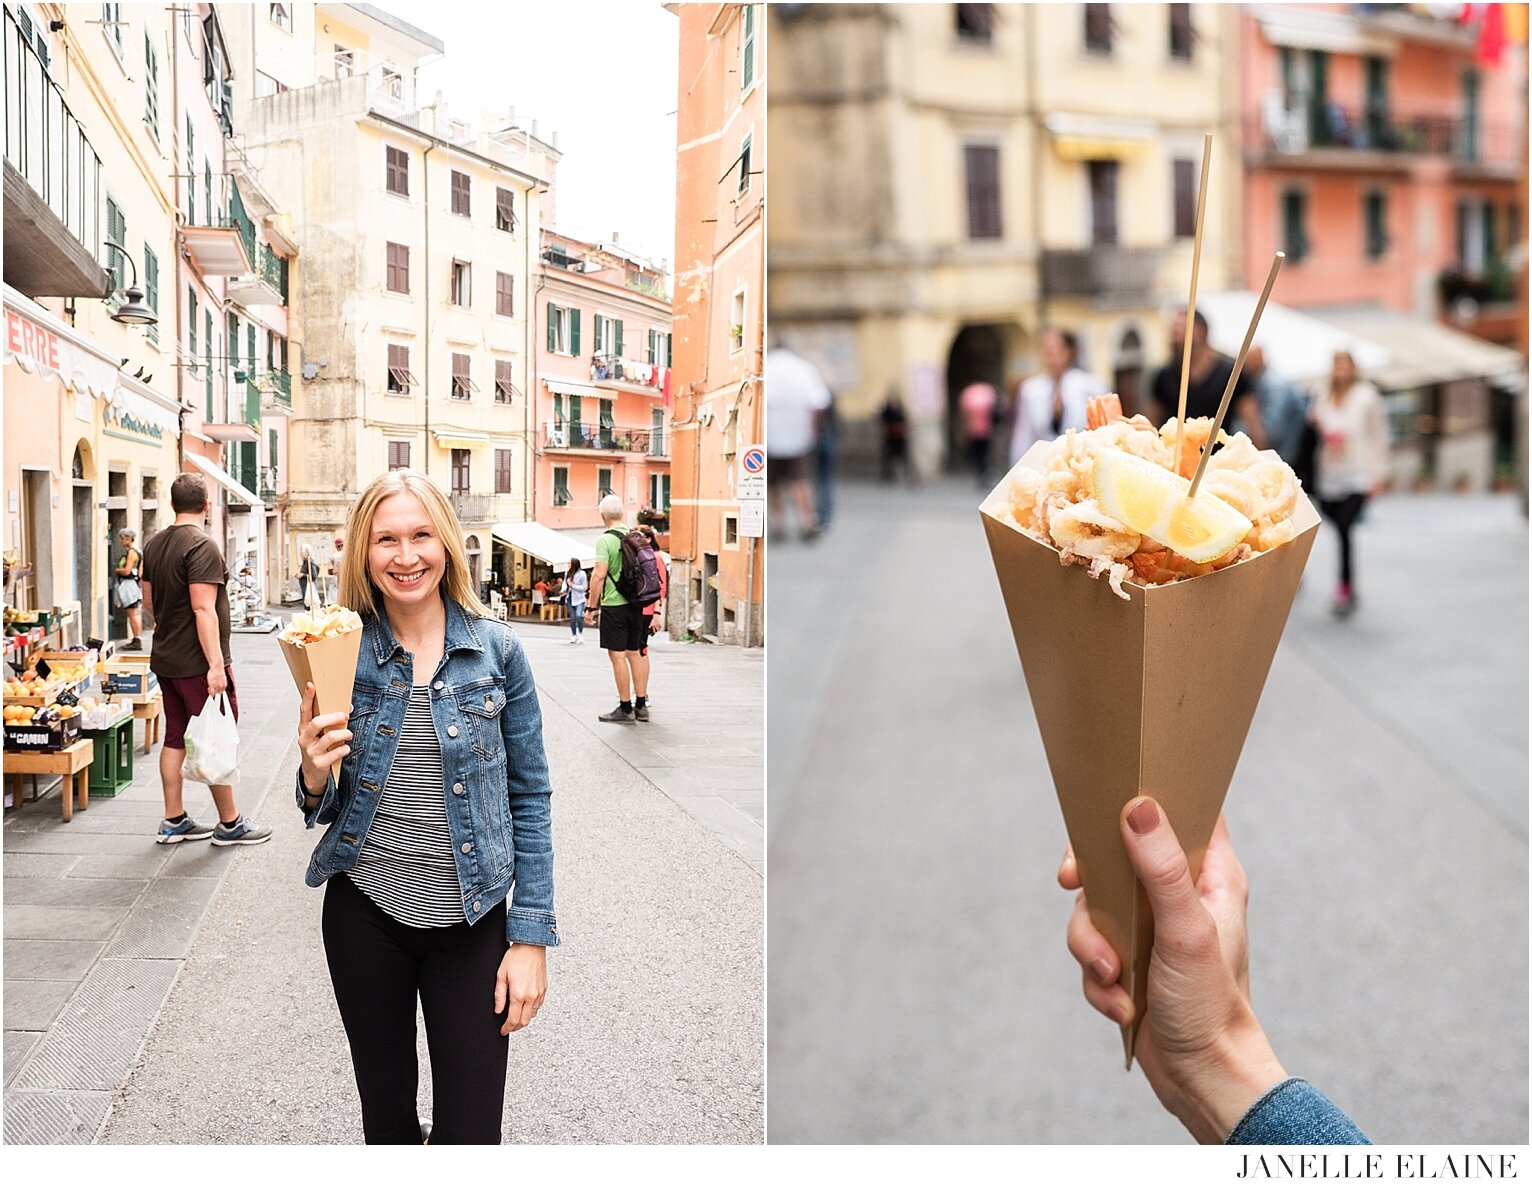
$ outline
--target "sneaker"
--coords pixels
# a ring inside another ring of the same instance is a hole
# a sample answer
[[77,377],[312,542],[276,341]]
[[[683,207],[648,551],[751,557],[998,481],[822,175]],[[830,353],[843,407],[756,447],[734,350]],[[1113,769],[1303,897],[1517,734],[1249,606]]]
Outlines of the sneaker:
[[207,839],[214,834],[214,828],[197,823],[189,815],[178,824],[173,824],[168,820],[162,820],[156,839],[157,844],[177,844],[184,841],[194,841]]
[[649,711],[649,706],[646,702],[643,706],[635,704],[634,711],[634,716],[637,721],[642,722],[648,722],[650,718]]
[[265,843],[271,838],[271,829],[250,825],[244,816],[240,814],[232,827],[225,829],[221,823],[212,831],[212,845],[217,846],[250,845]]
[[634,722],[636,717],[635,712],[632,708],[624,709],[620,704],[610,712],[598,716],[599,721],[606,722],[620,723],[625,722],[629,723]]
[[142,652],[142,643],[140,637],[134,637],[126,645],[126,651],[131,652]]

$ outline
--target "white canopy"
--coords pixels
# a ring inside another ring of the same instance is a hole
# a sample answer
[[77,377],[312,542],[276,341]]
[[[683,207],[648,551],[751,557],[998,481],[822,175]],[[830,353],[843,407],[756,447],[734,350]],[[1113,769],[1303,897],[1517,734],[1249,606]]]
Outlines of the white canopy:
[[[1335,351],[1348,350],[1355,361],[1360,374],[1369,378],[1391,362],[1391,353],[1378,343],[1336,325],[1315,314],[1301,312],[1268,300],[1253,343],[1263,348],[1267,366],[1276,374],[1305,386],[1330,375]],[[1208,321],[1210,346],[1233,359],[1238,353],[1259,296],[1252,291],[1230,291],[1197,295],[1197,309]]]
[[567,566],[571,559],[578,559],[583,568],[593,567],[597,560],[595,547],[534,521],[495,523],[492,527],[493,537],[507,545],[561,569]]

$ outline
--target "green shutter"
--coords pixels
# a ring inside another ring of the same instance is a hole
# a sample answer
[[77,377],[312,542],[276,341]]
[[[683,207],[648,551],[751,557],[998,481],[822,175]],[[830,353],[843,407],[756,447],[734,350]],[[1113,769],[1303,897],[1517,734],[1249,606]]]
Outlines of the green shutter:
[[581,354],[580,329],[580,310],[572,307],[569,312],[570,322],[570,354],[578,358]]
[[1496,212],[1494,206],[1487,200],[1482,203],[1483,216],[1482,223],[1484,258],[1486,269],[1490,268],[1497,260],[1496,245]]
[[667,367],[672,366],[673,333],[666,333],[665,339],[666,343],[665,362]]
[[211,308],[204,312],[204,324],[205,340],[204,345],[206,372],[206,396],[208,415],[208,419],[212,421],[214,414],[213,397],[214,393],[213,378],[213,322]]
[[620,319],[615,321],[615,347],[612,349],[614,354],[620,357],[623,355],[623,323]]
[[598,314],[594,319],[595,341],[594,350],[597,355],[603,354],[605,346],[605,335],[604,335],[606,320]]
[[[147,243],[143,246],[145,303],[157,314],[159,305],[158,292],[158,263],[157,258]],[[159,338],[158,323],[146,325],[146,334],[150,340],[157,343]]]
[[547,348],[551,353],[557,349],[556,339],[556,321],[557,307],[550,301],[547,305]]
[[1468,200],[1459,200],[1456,207],[1457,259],[1460,268],[1465,268],[1469,257],[1468,246]]
[[742,56],[741,89],[748,90],[754,79],[755,52],[754,5],[747,5],[744,14],[744,26]]

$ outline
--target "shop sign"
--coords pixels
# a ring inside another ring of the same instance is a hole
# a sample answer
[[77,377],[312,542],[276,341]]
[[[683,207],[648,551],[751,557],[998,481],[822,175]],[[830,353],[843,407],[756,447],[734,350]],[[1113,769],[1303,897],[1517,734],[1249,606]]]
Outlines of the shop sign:
[[55,372],[59,372],[59,338],[54,334],[24,318],[14,311],[5,310],[5,340],[7,351],[16,356],[24,356]]
[[105,432],[114,436],[155,443],[164,441],[164,431],[161,426],[140,419],[118,403],[103,407],[103,420]]
[[25,372],[59,380],[66,388],[104,400],[110,399],[118,387],[119,372],[115,363],[72,342],[67,338],[14,310],[9,305],[4,309],[5,328],[1,344],[4,364],[14,363]]

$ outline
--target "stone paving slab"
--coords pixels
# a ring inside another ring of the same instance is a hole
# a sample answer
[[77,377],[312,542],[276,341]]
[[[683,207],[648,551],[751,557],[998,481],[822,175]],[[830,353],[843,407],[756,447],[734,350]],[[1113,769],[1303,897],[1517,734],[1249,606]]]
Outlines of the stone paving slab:
[[218,888],[216,879],[167,877],[156,881],[132,909],[107,947],[105,954],[110,957],[185,958],[206,910]]
[[27,1144],[44,1137],[52,1144],[87,1144],[93,1140],[105,1119],[111,1104],[111,1096],[106,1092],[43,1093],[7,1090],[4,1135],[6,1144]]
[[6,877],[2,883],[5,905],[65,906],[79,904],[97,907],[130,907],[149,887],[147,880],[75,878],[68,876],[56,879],[33,877]]
[[4,991],[4,1018],[7,1029],[23,1031],[44,1031],[51,1025],[76,986],[73,981],[55,981],[15,979],[6,981]]
[[[146,851],[137,854],[81,857],[68,871],[69,879],[88,878],[139,878],[148,879],[159,875],[170,859],[171,848],[157,848],[154,852]],[[141,816],[138,825],[141,833],[143,824]],[[7,858],[6,867],[9,873],[10,863]]]
[[3,944],[4,965],[8,978],[79,980],[83,978],[102,951],[103,943],[92,940],[83,941],[50,939],[8,939]]
[[64,905],[17,905],[6,905],[4,922],[5,936],[9,939],[92,940],[108,937],[130,912],[126,906],[111,907]]
[[14,1028],[6,1028],[3,1037],[3,1054],[5,1086],[8,1088],[15,1075],[27,1057],[44,1036],[43,1031],[24,1031]]

